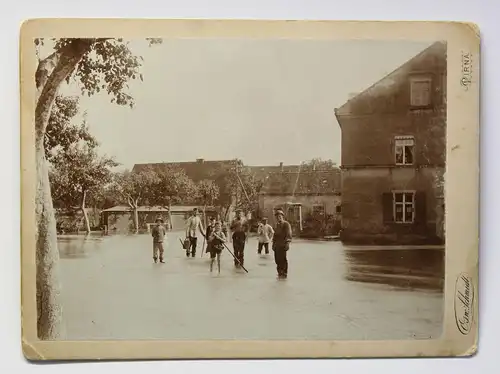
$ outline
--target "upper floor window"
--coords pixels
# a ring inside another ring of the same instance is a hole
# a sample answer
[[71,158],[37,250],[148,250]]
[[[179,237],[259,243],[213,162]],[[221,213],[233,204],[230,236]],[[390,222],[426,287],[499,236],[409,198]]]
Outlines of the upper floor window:
[[413,136],[396,136],[395,139],[395,161],[396,165],[412,165],[414,162],[414,154],[415,142]]
[[415,77],[410,80],[410,98],[412,107],[425,107],[431,105],[431,92],[432,82],[431,78],[427,77]]

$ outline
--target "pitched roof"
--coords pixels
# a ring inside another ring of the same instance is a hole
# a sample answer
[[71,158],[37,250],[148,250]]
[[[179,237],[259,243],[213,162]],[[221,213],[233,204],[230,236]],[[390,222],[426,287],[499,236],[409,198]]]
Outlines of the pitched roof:
[[[446,55],[446,42],[439,41],[432,44],[421,52],[397,68],[392,72],[388,74],[360,93],[352,97],[340,107],[335,109],[336,116],[349,115],[357,103],[380,93],[389,91],[400,82],[400,78],[405,76],[413,70],[418,70],[419,65],[432,55],[437,56],[438,58]],[[338,121],[340,126],[341,126],[340,121]]]
[[212,179],[220,172],[234,167],[236,160],[215,160],[211,161],[200,159],[192,162],[171,162],[155,163],[135,164],[131,172],[139,172],[147,168],[151,168],[154,170],[160,170],[167,167],[177,167],[183,169],[189,178],[196,182],[205,179]]
[[340,169],[337,168],[332,170],[307,171],[297,172],[270,173],[266,179],[260,194],[283,195],[304,194],[319,195],[323,194],[340,193],[341,176]]

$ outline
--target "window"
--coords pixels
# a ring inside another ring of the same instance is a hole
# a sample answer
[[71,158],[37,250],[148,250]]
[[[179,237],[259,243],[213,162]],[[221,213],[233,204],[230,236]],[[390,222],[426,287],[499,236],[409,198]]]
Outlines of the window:
[[321,204],[315,204],[314,206],[313,204],[312,211],[313,215],[318,216],[324,216],[325,214],[325,206]]
[[431,105],[431,87],[432,83],[431,79],[426,77],[420,78],[412,78],[410,82],[410,98],[412,107],[425,107]]
[[414,150],[415,144],[413,136],[396,136],[395,139],[395,161],[396,165],[410,165],[414,163]]
[[341,205],[337,205],[336,208],[336,213],[339,214],[340,214],[342,210],[341,209]]
[[393,203],[394,221],[398,223],[413,223],[415,218],[415,192],[402,191],[400,192],[393,192]]

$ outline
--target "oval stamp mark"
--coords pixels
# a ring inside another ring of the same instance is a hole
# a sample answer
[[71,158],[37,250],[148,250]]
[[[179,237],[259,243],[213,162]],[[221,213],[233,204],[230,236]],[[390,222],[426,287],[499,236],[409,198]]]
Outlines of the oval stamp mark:
[[473,320],[474,296],[474,288],[472,279],[467,273],[461,273],[456,280],[454,306],[456,323],[459,330],[463,335],[467,335],[471,330]]

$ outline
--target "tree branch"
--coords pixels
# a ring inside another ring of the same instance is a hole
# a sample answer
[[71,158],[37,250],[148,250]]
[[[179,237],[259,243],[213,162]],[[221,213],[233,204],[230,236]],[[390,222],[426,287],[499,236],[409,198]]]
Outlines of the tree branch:
[[41,62],[37,71],[36,84],[39,92],[35,113],[35,120],[36,140],[43,145],[43,140],[53,104],[58,91],[61,84],[74,69],[85,53],[89,51],[94,39],[77,39],[46,59]]

